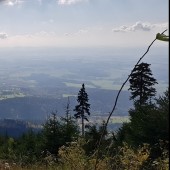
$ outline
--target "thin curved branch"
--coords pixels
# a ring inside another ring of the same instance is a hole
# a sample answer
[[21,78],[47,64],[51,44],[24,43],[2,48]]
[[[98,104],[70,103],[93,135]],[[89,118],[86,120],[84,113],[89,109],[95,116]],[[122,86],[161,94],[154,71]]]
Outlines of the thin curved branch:
[[[104,127],[103,126],[103,130],[99,141],[97,150],[96,154],[97,154],[95,166],[95,170],[96,170],[98,162],[99,157],[99,153],[101,144],[102,141],[104,136],[104,132],[105,132],[108,125],[110,119],[116,107],[119,96],[123,88],[131,76],[133,72],[136,67],[144,57],[149,51],[154,42],[158,39],[156,38],[155,38],[148,47],[146,51],[142,56],[137,62],[133,69],[132,70],[130,74],[124,82],[121,87],[120,90],[119,90],[117,95],[116,98],[113,108],[109,115]],[[161,34],[162,34],[167,31],[167,30],[168,29],[164,30]]]

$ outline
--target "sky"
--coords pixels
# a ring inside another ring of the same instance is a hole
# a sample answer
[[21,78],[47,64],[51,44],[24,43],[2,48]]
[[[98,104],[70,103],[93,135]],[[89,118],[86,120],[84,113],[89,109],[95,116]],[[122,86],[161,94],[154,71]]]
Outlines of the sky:
[[[13,47],[11,48],[20,47],[41,47],[45,48],[47,47],[82,48],[86,47],[97,48],[118,48],[122,47],[131,48],[137,48],[147,46],[155,37],[158,32],[160,33],[169,27],[168,19],[169,9],[169,4],[168,0],[0,0],[0,48]],[[155,43],[156,46],[163,47],[167,47],[167,42],[159,42],[161,41]],[[169,35],[169,29],[165,34]]]

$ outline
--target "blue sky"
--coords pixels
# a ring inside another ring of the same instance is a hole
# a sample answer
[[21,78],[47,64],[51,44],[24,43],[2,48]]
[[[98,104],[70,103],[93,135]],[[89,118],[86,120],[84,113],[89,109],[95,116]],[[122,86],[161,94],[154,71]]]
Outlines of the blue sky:
[[[168,0],[0,0],[0,48],[9,47],[73,47],[77,48],[84,47],[101,47],[118,48],[123,47],[136,48],[146,46],[155,38],[157,32],[161,32],[168,28],[169,23],[168,22],[169,4]],[[167,42],[156,42],[155,45],[160,47],[167,46]],[[169,30],[165,33],[168,34]]]

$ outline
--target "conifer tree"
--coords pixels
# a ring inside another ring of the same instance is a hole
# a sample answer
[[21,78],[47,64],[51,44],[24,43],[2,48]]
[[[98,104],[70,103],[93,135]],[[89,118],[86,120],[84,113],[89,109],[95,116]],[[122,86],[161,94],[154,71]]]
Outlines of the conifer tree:
[[66,143],[70,142],[74,140],[78,137],[79,133],[79,128],[77,122],[76,122],[74,117],[71,115],[70,110],[71,112],[70,105],[70,101],[68,96],[68,99],[65,112],[65,117],[61,117],[61,121],[63,137],[65,142]]
[[156,92],[156,89],[152,86],[156,84],[157,84],[156,79],[152,77],[152,73],[150,68],[150,64],[144,63],[140,63],[142,64],[138,64],[133,71],[133,72],[129,80],[130,84],[130,88],[129,89],[127,89],[131,91],[131,95],[130,99],[136,99],[135,104],[140,104],[140,105],[144,104],[149,100],[147,99],[151,99],[151,97],[155,96]]
[[59,147],[63,145],[62,133],[61,129],[61,125],[59,121],[57,120],[57,116],[55,112],[52,112],[51,115],[43,126],[44,146],[45,144],[44,149],[45,149],[52,154],[57,154],[57,151]]
[[77,113],[75,114],[74,115],[76,119],[81,119],[82,127],[82,135],[84,138],[84,120],[88,121],[87,114],[89,117],[90,113],[90,104],[88,102],[89,98],[88,100],[88,95],[85,90],[85,86],[86,85],[82,84],[82,87],[79,92],[78,95],[77,99],[78,105],[76,105],[74,111]]

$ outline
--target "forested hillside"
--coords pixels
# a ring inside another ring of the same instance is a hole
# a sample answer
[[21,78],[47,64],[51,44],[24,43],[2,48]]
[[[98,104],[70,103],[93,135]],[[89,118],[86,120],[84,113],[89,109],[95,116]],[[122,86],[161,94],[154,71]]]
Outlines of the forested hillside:
[[[146,99],[140,104],[140,98],[135,101],[133,109],[129,110],[130,122],[128,123],[123,123],[123,126],[117,132],[105,130],[99,149],[98,147],[98,143],[101,138],[101,134],[103,134],[103,128],[105,125],[105,121],[101,124],[84,124],[85,131],[81,133],[82,128],[79,127],[75,118],[82,118],[82,120],[87,121],[87,118],[84,114],[86,113],[83,100],[86,99],[82,96],[86,93],[78,93],[82,99],[77,100],[83,110],[83,115],[77,116],[75,117],[70,114],[70,106],[69,99],[65,111],[65,115],[59,118],[56,111],[51,113],[51,114],[43,125],[40,131],[33,131],[36,127],[29,130],[21,136],[17,138],[13,138],[5,134],[0,137],[0,157],[1,161],[0,164],[1,168],[10,167],[13,169],[20,169],[23,167],[30,169],[36,168],[49,169],[80,169],[84,168],[89,169],[124,169],[128,168],[133,169],[168,169],[169,151],[168,152],[169,142],[169,130],[168,128],[169,124],[168,120],[169,108],[169,89],[163,95],[156,99],[150,100]],[[18,122],[18,126],[23,126],[22,131],[28,125]],[[10,123],[11,127],[14,122],[6,119],[6,123]],[[87,117],[91,117],[89,113]]]

